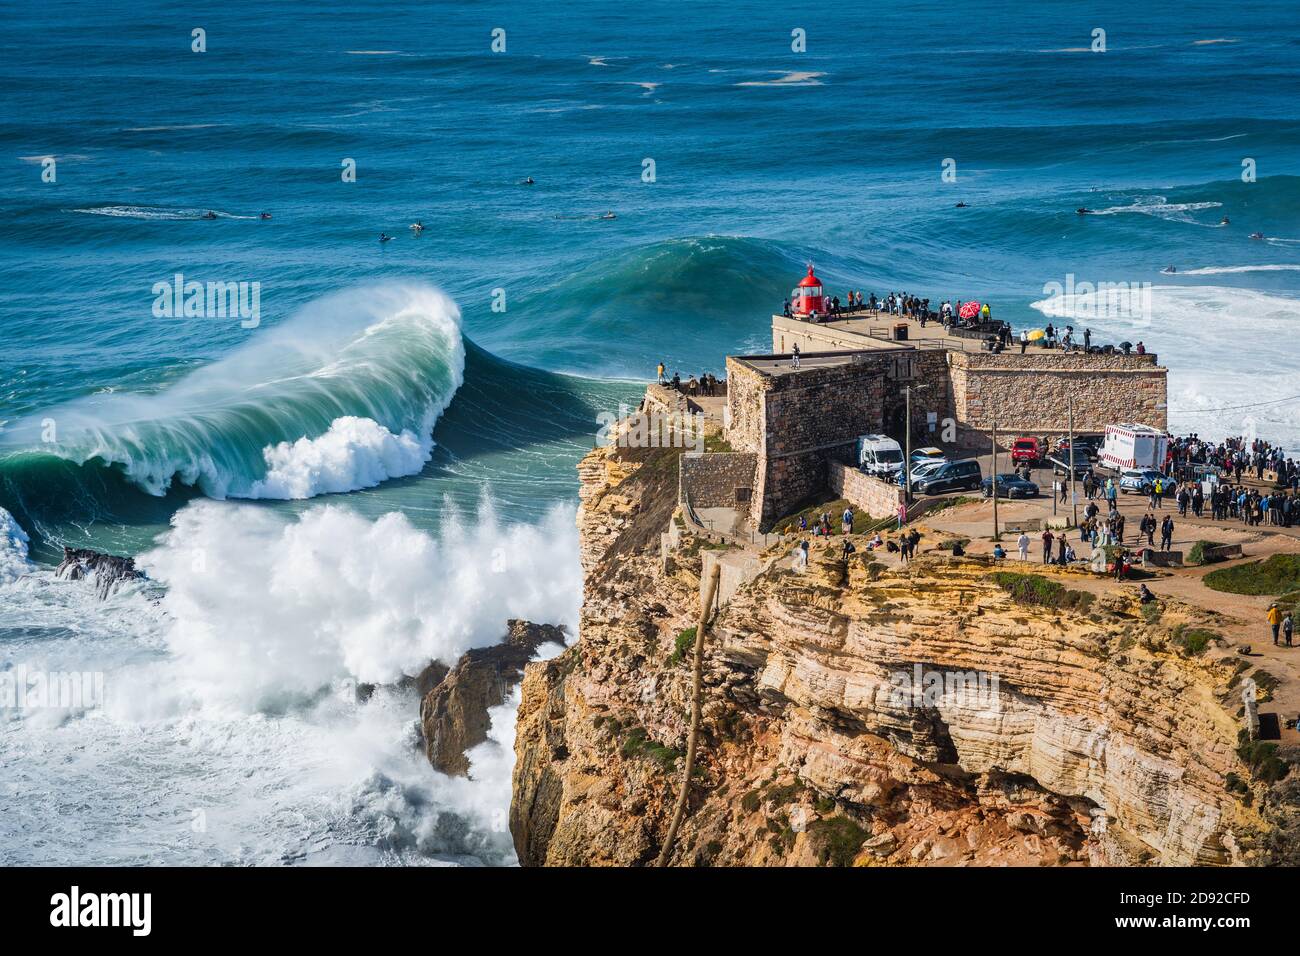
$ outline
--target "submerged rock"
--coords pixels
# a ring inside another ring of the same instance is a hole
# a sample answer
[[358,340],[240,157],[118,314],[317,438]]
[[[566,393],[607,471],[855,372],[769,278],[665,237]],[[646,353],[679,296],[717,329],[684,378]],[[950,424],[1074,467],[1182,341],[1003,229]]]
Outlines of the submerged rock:
[[488,710],[504,703],[523,676],[524,667],[543,643],[565,644],[564,628],[510,619],[505,640],[500,645],[470,650],[451,669],[435,662],[415,679],[422,698],[420,720],[428,759],[435,769],[450,775],[467,776],[469,769],[468,751],[487,739],[490,722]]
[[124,581],[142,579],[146,576],[134,566],[134,557],[124,557],[106,554],[89,549],[77,549],[64,546],[64,559],[56,570],[56,576],[75,581],[90,577],[94,580],[98,596],[103,600]]

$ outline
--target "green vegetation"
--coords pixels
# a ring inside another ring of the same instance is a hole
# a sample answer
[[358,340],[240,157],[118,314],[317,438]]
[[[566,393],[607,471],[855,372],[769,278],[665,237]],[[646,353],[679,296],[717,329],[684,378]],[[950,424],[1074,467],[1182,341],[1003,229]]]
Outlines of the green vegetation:
[[840,867],[847,867],[852,865],[854,859],[869,835],[868,831],[847,817],[839,816],[816,821],[809,825],[807,831],[813,848],[820,864]]
[[734,450],[730,444],[725,440],[720,432],[705,435],[704,444],[704,448],[707,453],[732,453]]
[[680,632],[675,641],[675,649],[669,660],[671,666],[677,666],[684,660],[687,654],[693,651],[697,631],[697,627],[693,626]]
[[761,790],[752,790],[745,794],[741,801],[742,808],[749,813],[754,813],[760,808],[763,796]]
[[936,546],[938,550],[951,551],[955,545],[960,544],[963,548],[970,543],[970,538],[955,538],[942,541]]
[[1203,577],[1206,586],[1219,591],[1248,595],[1280,595],[1300,589],[1300,555],[1290,554],[1275,554],[1262,561],[1256,561],[1211,572]]
[[1220,636],[1216,631],[1200,628],[1188,628],[1180,623],[1171,632],[1171,639],[1174,644],[1180,647],[1188,654],[1192,656],[1197,656],[1201,654],[1214,642],[1220,641]]
[[1216,546],[1215,542],[1203,540],[1198,540],[1191,548],[1188,553],[1188,563],[1199,565],[1212,562],[1219,559],[1211,557],[1207,562],[1206,550]]
[[1162,613],[1162,609],[1159,603],[1155,601],[1150,601],[1147,603],[1140,605],[1140,612],[1144,620],[1149,624],[1153,624],[1159,621]]
[[654,760],[660,764],[665,771],[671,770],[679,758],[684,755],[680,751],[657,743],[649,739],[645,730],[638,727],[630,730],[624,740],[621,750],[623,756],[629,758],[641,756]]
[[1291,765],[1277,757],[1278,744],[1259,741],[1244,741],[1237,749],[1238,756],[1250,769],[1253,777],[1266,783],[1274,783],[1287,776]]
[[1006,571],[995,571],[991,576],[992,580],[1010,594],[1012,599],[1020,603],[1064,609],[1085,610],[1092,604],[1094,597],[1090,593],[1068,589],[1058,582],[1041,575]]
[[799,534],[799,521],[801,517],[806,518],[810,531],[823,512],[828,512],[831,517],[832,534],[838,534],[842,527],[842,516],[845,509],[852,507],[854,511],[852,534],[867,534],[878,526],[883,526],[881,522],[897,521],[897,518],[883,519],[873,518],[847,500],[840,498],[810,505],[778,521],[774,530],[789,534]]

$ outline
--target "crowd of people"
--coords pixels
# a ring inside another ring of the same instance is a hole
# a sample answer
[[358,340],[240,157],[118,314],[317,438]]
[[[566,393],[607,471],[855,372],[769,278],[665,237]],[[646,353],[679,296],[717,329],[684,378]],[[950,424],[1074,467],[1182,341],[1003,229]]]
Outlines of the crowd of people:
[[[1205,442],[1193,434],[1171,441],[1169,471],[1182,479],[1176,496],[1178,514],[1223,521],[1237,520],[1249,528],[1264,525],[1289,528],[1300,523],[1300,466],[1279,448],[1261,439],[1230,438],[1218,443]],[[1258,482],[1275,479],[1280,488],[1262,490],[1245,483],[1248,478]]]
[[723,393],[725,386],[725,380],[719,379],[711,373],[706,372],[697,377],[692,374],[686,381],[682,379],[680,372],[674,372],[671,378],[667,378],[665,365],[661,362],[657,366],[658,384],[671,388],[693,398],[699,396],[712,397]]

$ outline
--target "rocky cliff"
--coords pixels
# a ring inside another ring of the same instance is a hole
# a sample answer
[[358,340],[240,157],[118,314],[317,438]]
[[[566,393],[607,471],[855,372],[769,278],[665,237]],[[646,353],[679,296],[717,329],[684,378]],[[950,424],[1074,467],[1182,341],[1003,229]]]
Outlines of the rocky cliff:
[[[672,861],[677,865],[904,864],[951,865],[1232,864],[1257,855],[1256,840],[1268,827],[1257,813],[1260,787],[1238,755],[1243,661],[1187,640],[1188,629],[1213,625],[1204,612],[1170,603],[1142,609],[1132,590],[1068,572],[1024,579],[927,547],[909,566],[873,561],[862,549],[845,564],[834,549],[816,543],[807,572],[792,569],[783,545],[763,555],[762,570],[721,607],[705,649],[702,751]],[[675,800],[690,712],[690,647],[704,553],[726,548],[677,529],[675,546],[661,555],[660,535],[674,519],[676,459],[672,452],[597,449],[582,461],[579,523],[586,580],[579,641],[558,657],[526,667],[519,710],[511,828],[524,865],[647,864],[657,856]]]

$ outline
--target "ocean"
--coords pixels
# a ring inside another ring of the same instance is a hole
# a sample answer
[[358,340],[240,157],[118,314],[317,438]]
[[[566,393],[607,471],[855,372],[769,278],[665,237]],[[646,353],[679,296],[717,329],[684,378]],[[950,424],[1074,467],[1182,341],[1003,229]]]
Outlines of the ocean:
[[[1168,366],[1171,427],[1211,437],[1251,433],[1300,449],[1295,325],[1300,318],[1300,8],[1287,2],[1143,4],[809,3],[651,4],[387,3],[363,10],[354,4],[19,3],[0,21],[0,158],[0,605],[0,675],[90,673],[102,679],[103,697],[83,706],[0,707],[0,863],[511,864],[507,827],[513,710],[499,707],[467,781],[436,775],[414,748],[417,700],[389,686],[358,704],[356,683],[386,683],[500,638],[510,616],[575,626],[582,591],[575,533],[576,461],[593,446],[601,415],[635,401],[661,359],[671,371],[721,373],[724,355],[769,348],[768,317],[811,261],[831,289],[984,300],[1018,328],[1063,321],[1092,328],[1095,341],[1141,341]],[[99,601],[93,588],[52,575],[65,545],[135,556],[149,578]],[[182,306],[188,283],[244,285],[238,314]],[[1140,290],[1141,309],[1109,309],[1099,284]]]

